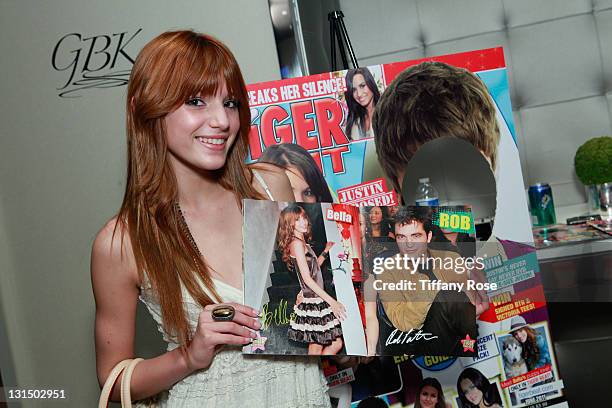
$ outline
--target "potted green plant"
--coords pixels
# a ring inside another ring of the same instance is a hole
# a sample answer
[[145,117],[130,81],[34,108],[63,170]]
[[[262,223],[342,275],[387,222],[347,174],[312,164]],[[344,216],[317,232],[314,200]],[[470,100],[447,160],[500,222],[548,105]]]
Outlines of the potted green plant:
[[604,211],[612,207],[612,137],[608,136],[603,136],[590,139],[577,149],[574,160],[576,174],[579,179],[586,187],[591,209],[599,207]]

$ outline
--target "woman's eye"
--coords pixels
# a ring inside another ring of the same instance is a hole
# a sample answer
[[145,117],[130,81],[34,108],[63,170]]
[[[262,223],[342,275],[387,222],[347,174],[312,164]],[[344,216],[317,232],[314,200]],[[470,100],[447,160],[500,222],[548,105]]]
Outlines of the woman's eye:
[[195,98],[189,98],[185,103],[186,105],[193,106],[204,106],[205,104],[204,100],[202,98],[198,97],[193,97]]
[[314,195],[314,194],[310,188],[305,190],[304,189],[303,196],[306,197],[313,197]]
[[235,109],[238,108],[239,104],[239,103],[237,100],[231,99],[224,102],[224,106],[227,108]]

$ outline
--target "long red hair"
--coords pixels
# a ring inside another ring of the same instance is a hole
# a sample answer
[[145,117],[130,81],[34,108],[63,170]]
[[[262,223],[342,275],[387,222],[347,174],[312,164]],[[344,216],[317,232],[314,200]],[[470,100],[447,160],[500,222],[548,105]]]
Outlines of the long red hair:
[[537,338],[538,334],[534,329],[529,326],[525,326],[520,330],[525,330],[527,337],[526,341],[522,345],[523,349],[522,352],[522,356],[528,363],[530,367],[534,367],[540,358],[540,350],[537,344]]
[[308,222],[308,229],[304,236],[305,243],[311,240],[311,222],[305,210],[300,206],[296,204],[291,204],[283,209],[280,214],[278,232],[278,248],[282,255],[282,259],[291,270],[292,266],[290,260],[290,245],[293,240],[298,239],[294,236],[295,224],[300,217],[304,217]]
[[[145,271],[159,299],[164,327],[184,347],[192,336],[182,302],[181,284],[202,307],[220,300],[215,290],[206,262],[189,240],[179,220],[175,204],[178,200],[177,180],[168,159],[165,122],[165,116],[177,109],[188,99],[197,95],[214,95],[224,82],[227,86],[228,94],[238,102],[240,125],[239,133],[228,155],[225,166],[216,172],[220,184],[227,189],[233,190],[240,206],[241,198],[262,198],[252,187],[252,173],[246,166],[250,113],[244,80],[234,57],[227,47],[213,37],[189,31],[165,32],[147,43],[139,54],[132,69],[127,94],[127,130],[128,164],[126,189],[118,217],[118,222],[129,234],[140,279]],[[204,291],[201,284],[207,288],[212,297]]]

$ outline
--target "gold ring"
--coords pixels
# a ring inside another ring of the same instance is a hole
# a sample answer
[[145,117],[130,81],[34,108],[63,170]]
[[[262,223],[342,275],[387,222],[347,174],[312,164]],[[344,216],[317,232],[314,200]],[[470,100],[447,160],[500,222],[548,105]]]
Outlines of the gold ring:
[[218,321],[230,321],[234,318],[235,314],[235,308],[230,305],[217,305],[212,309],[211,314],[213,320]]

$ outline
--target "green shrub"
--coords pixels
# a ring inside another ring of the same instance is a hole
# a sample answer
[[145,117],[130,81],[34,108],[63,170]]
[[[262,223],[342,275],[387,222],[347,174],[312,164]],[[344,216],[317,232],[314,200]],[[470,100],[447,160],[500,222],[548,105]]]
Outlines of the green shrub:
[[608,136],[603,136],[590,139],[579,147],[576,152],[574,161],[576,174],[581,182],[586,185],[600,184],[612,182],[612,137]]

